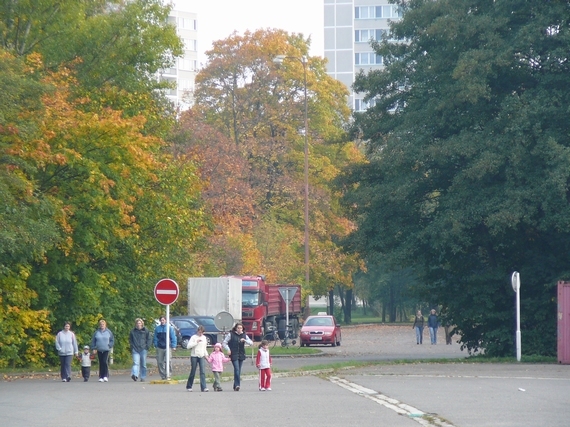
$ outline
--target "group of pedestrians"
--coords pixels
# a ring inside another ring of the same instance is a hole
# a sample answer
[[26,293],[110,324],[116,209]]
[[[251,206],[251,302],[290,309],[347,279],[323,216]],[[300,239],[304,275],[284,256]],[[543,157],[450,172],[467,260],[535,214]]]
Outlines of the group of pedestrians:
[[[437,332],[439,325],[437,314],[435,309],[431,309],[427,322],[428,327],[430,336],[430,340],[432,345],[437,345]],[[416,340],[418,345],[423,344],[424,317],[422,314],[421,310],[418,310],[415,316],[413,326],[412,326],[415,331],[416,336]]]
[[[245,346],[254,344],[244,331],[243,323],[236,323],[224,339],[223,344],[217,342],[212,353],[208,355],[207,346],[207,340],[204,334],[204,326],[199,326],[196,334],[189,339],[188,347],[191,351],[191,370],[186,385],[186,390],[192,393],[196,372],[199,368],[200,388],[202,392],[208,392],[205,373],[205,362],[210,363],[214,378],[213,391],[222,391],[221,384],[221,375],[223,371],[223,364],[231,361],[233,368],[233,391],[240,391],[241,385],[241,369],[246,356]],[[271,362],[267,342],[262,342],[259,347],[256,363],[260,373],[259,390],[271,390]],[[222,352],[222,348],[227,352],[227,356]]]
[[[63,382],[71,382],[71,363],[74,355],[80,360],[82,376],[85,383],[90,379],[91,362],[97,357],[99,368],[99,382],[109,382],[109,356],[114,346],[114,336],[111,330],[107,328],[107,322],[101,318],[91,340],[91,348],[88,344],[83,347],[83,353],[79,354],[77,340],[74,333],[70,329],[70,322],[66,321],[62,330],[56,336],[55,344],[60,360],[60,375]],[[129,336],[129,342],[133,359],[132,374],[131,378],[135,380],[139,378],[143,382],[147,375],[146,358],[151,342],[151,333],[145,328],[143,319],[137,318],[134,327]]]
[[[233,391],[239,391],[241,387],[241,369],[246,356],[245,345],[251,346],[254,342],[245,334],[243,323],[237,323],[225,337],[223,343],[215,343],[213,353],[208,354],[206,337],[203,326],[199,326],[196,334],[191,337],[187,348],[191,350],[191,369],[186,385],[186,390],[192,392],[196,372],[199,368],[200,388],[202,392],[209,392],[206,383],[205,361],[210,364],[214,376],[213,391],[221,391],[221,375],[223,371],[223,364],[231,361],[233,368]],[[63,329],[57,334],[55,343],[60,359],[61,368],[60,375],[63,382],[71,382],[71,364],[74,354],[81,363],[82,376],[85,382],[89,381],[91,363],[97,356],[99,367],[99,382],[109,382],[108,360],[114,346],[114,337],[105,320],[101,319],[91,341],[91,346],[85,345],[80,356],[78,349],[77,339],[72,331],[70,322],[66,321]],[[133,362],[131,370],[131,380],[145,382],[147,375],[147,357],[151,344],[155,347],[159,374],[162,380],[169,379],[169,373],[173,369],[166,370],[166,359],[167,345],[174,351],[177,345],[176,335],[173,327],[166,324],[166,318],[162,315],[153,335],[144,325],[142,318],[136,318],[134,327],[129,333],[129,341]],[[259,370],[259,391],[271,390],[271,357],[269,353],[267,341],[262,341],[256,357],[256,365]],[[226,351],[227,356],[223,353],[222,348]]]

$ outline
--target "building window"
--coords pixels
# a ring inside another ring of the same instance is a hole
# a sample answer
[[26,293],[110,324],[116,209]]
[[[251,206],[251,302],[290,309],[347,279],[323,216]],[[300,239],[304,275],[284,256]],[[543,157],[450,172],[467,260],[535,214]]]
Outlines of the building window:
[[391,18],[401,18],[402,14],[401,10],[398,6],[394,5],[386,5],[384,6],[361,6],[355,7],[355,19],[378,19],[382,18],[386,19]]
[[191,80],[184,79],[180,79],[178,83],[178,88],[183,91],[193,91],[194,89],[194,82]]
[[383,35],[389,31],[382,29],[366,29],[364,30],[355,30],[355,43],[366,43],[371,40],[375,40],[377,41],[382,39]]
[[191,30],[197,30],[197,21],[194,19],[184,18],[180,18],[180,26],[182,29]]
[[181,70],[196,71],[197,67],[197,60],[193,60],[182,58],[179,61],[179,67]]
[[189,39],[184,39],[184,42],[185,50],[193,51],[197,51],[197,40]]
[[364,101],[363,99],[355,99],[354,102],[354,110],[357,111],[366,111],[369,107],[374,107],[376,103],[376,99],[372,99],[368,101]]
[[355,65],[363,66],[364,65],[382,65],[383,61],[382,56],[377,54],[373,52],[368,52],[364,53],[355,53]]

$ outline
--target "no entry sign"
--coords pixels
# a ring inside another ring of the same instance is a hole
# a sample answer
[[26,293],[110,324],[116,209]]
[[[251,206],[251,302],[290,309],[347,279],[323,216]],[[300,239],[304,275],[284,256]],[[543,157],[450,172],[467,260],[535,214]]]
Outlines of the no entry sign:
[[155,286],[154,293],[156,300],[160,303],[164,305],[169,305],[173,303],[177,300],[179,293],[179,286],[174,280],[170,279],[161,279]]

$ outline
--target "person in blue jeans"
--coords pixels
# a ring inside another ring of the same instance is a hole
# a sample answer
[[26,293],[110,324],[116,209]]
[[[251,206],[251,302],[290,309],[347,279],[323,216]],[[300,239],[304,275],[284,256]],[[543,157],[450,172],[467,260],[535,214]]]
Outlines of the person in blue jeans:
[[246,358],[245,345],[252,345],[253,343],[251,339],[244,333],[244,327],[242,323],[237,323],[226,336],[223,343],[223,347],[228,353],[228,357],[230,357],[234,370],[234,378],[233,387],[234,391],[240,391],[241,370],[243,362]]
[[413,327],[415,330],[417,342],[417,344],[423,344],[423,334],[424,322],[424,318],[421,312],[421,310],[418,310],[414,320]]
[[150,332],[144,327],[144,321],[140,318],[135,319],[135,326],[131,331],[129,335],[129,342],[133,361],[133,365],[131,371],[131,378],[136,382],[140,377],[140,381],[145,381],[147,374],[147,355],[151,345],[152,340]]
[[436,311],[435,309],[432,309],[429,316],[428,317],[428,328],[429,328],[431,344],[433,345],[437,344],[437,338],[438,320],[437,316]]
[[191,393],[193,386],[197,367],[199,367],[200,373],[200,387],[202,392],[208,392],[208,388],[206,387],[205,368],[205,361],[209,355],[207,351],[207,339],[204,333],[204,328],[201,324],[197,329],[197,333],[191,337],[188,343],[188,349],[191,349],[191,371],[188,378],[186,388]]

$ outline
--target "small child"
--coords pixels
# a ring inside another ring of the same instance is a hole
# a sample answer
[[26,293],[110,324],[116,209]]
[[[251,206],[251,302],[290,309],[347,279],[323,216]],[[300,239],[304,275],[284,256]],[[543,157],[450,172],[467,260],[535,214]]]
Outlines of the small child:
[[256,359],[256,365],[259,370],[259,391],[271,391],[271,371],[272,359],[268,347],[268,340],[262,340],[260,344]]
[[81,368],[82,376],[85,382],[89,381],[90,373],[91,362],[94,358],[94,356],[90,353],[90,349],[87,345],[83,347],[83,352],[79,357],[78,355],[78,360],[80,360],[81,364]]
[[206,358],[211,365],[211,368],[214,375],[214,380],[213,387],[214,391],[223,391],[221,387],[221,375],[223,371],[223,363],[228,363],[231,359],[225,356],[223,352],[221,351],[222,347],[221,343],[216,343],[214,346],[214,351]]

